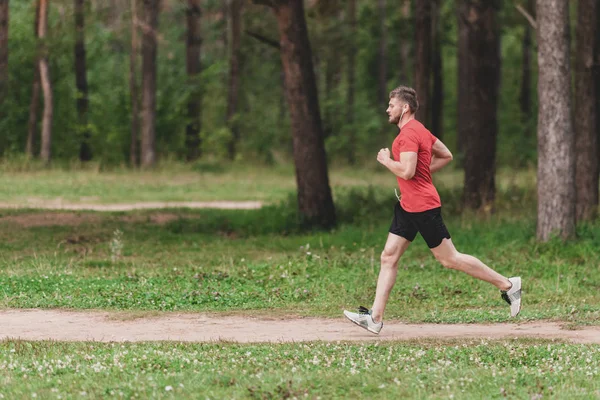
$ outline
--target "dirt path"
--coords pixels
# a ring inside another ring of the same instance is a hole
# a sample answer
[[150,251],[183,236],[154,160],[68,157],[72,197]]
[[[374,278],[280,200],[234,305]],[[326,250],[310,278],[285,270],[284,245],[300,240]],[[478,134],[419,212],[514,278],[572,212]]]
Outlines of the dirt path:
[[586,327],[579,330],[564,330],[559,323],[541,322],[514,324],[461,324],[453,325],[431,324],[406,324],[398,322],[387,322],[380,336],[373,335],[343,319],[323,319],[305,318],[285,319],[275,318],[271,319],[236,316],[214,316],[203,314],[165,313],[158,316],[124,320],[123,314],[103,312],[77,312],[58,310],[12,310],[0,310],[0,340],[8,338],[20,338],[26,340],[95,341],[112,342],[160,341],[165,340],[196,342],[230,341],[235,342],[296,342],[322,340],[327,341],[356,341],[401,340],[433,338],[446,339],[483,338],[497,339],[522,337],[566,340],[575,343],[600,343],[600,327]]
[[222,201],[200,202],[144,202],[126,203],[104,204],[71,203],[60,200],[37,200],[20,203],[14,203],[0,202],[0,209],[33,209],[56,210],[85,211],[106,211],[115,212],[150,209],[184,208],[199,209],[210,208],[217,209],[257,209],[262,207],[263,203],[259,201]]

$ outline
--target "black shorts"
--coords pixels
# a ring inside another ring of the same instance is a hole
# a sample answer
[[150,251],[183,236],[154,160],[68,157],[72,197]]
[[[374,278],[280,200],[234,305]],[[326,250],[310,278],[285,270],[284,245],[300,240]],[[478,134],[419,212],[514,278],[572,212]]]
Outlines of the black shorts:
[[394,210],[394,216],[389,231],[391,233],[404,238],[412,242],[419,232],[426,242],[429,248],[434,248],[440,245],[444,238],[450,239],[451,237],[443,221],[441,213],[441,208],[437,208],[421,212],[412,213],[405,211],[397,201]]

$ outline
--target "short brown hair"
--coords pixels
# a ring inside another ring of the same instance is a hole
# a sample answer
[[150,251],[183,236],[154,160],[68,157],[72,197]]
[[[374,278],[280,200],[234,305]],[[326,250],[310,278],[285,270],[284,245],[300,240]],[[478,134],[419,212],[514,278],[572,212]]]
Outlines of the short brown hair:
[[409,105],[410,109],[413,114],[418,110],[419,104],[416,91],[412,88],[405,86],[399,86],[390,92],[389,97],[392,98],[396,98],[407,103]]

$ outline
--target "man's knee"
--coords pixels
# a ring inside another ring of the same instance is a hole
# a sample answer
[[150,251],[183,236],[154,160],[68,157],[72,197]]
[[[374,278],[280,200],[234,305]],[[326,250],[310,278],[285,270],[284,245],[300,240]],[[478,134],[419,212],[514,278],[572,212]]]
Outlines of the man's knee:
[[388,248],[386,247],[381,254],[381,265],[384,266],[393,267],[397,267],[397,263],[399,259],[400,253],[399,255],[400,249],[398,248]]
[[441,256],[437,256],[436,258],[440,264],[446,268],[453,269],[458,269],[460,261],[459,260],[459,253],[455,252],[455,253],[449,255]]

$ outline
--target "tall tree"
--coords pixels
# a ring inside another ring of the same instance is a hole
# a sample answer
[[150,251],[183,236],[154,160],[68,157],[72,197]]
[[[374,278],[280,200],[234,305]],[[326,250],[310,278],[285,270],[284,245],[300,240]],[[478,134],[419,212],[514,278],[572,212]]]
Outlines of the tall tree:
[[9,52],[8,47],[9,25],[9,0],[0,0],[0,113],[6,96],[8,79],[8,60]]
[[48,0],[40,0],[40,8],[38,30],[38,37],[41,43],[41,52],[38,63],[44,102],[44,106],[42,123],[41,144],[41,158],[44,163],[49,164],[51,159],[52,130],[53,112],[53,99],[52,86],[48,62],[48,47],[45,43],[48,21]]
[[537,236],[539,240],[547,241],[554,233],[566,238],[573,236],[575,231],[575,143],[571,115],[572,110],[570,89],[571,83],[569,33],[567,27],[569,15],[568,2],[561,0],[537,0],[536,6],[537,18],[538,63],[539,72],[538,85],[539,108],[538,115],[538,170],[537,177],[538,207]]
[[129,85],[130,83],[131,113],[131,124],[130,147],[130,165],[134,167],[139,165],[139,125],[140,109],[138,77],[138,68],[137,66],[139,54],[138,25],[138,0],[130,0],[131,4],[131,39],[130,62]]
[[229,76],[228,87],[227,110],[226,116],[227,120],[227,124],[232,134],[232,138],[229,143],[228,149],[230,158],[234,160],[237,149],[237,145],[240,139],[239,130],[235,118],[238,108],[238,103],[240,80],[240,61],[241,54],[240,50],[241,38],[241,16],[242,0],[230,0],[230,9],[228,13],[230,20],[230,33],[231,39],[229,61]]
[[271,6],[277,18],[280,38],[280,50],[285,79],[286,96],[289,107],[292,131],[293,153],[298,191],[298,201],[299,213],[305,224],[311,226],[330,227],[336,224],[336,216],[329,183],[326,157],[316,84],[312,61],[312,55],[304,13],[303,0],[253,0],[258,4]]
[[425,124],[429,126],[431,117],[430,102],[430,83],[432,51],[432,0],[416,0],[415,17],[415,43],[416,47],[415,62],[415,88],[419,102],[419,109],[417,112],[416,117]]
[[[522,44],[522,61],[521,84],[519,99],[521,113],[525,122],[530,121],[532,109],[531,98],[531,88],[532,70],[531,66],[532,44],[532,28],[529,22],[525,20],[524,33]],[[535,15],[535,0],[528,0],[528,12]]]
[[356,16],[356,0],[348,0],[348,7],[347,11],[348,15],[348,22],[350,30],[350,34],[347,52],[347,107],[346,122],[350,125],[349,136],[349,144],[347,154],[348,161],[352,166],[356,161],[356,151],[354,125],[354,114],[355,92],[356,81],[355,70],[355,59],[356,49],[355,51],[357,29]]
[[378,0],[379,23],[380,27],[379,54],[378,52],[378,65],[379,69],[378,74],[378,96],[379,104],[386,107],[389,99],[389,92],[387,89],[387,41],[386,12],[386,0]]
[[157,44],[158,16],[160,8],[160,0],[143,0],[144,9],[143,11],[142,62],[142,110],[141,133],[141,163],[142,167],[150,167],[155,165],[156,161],[156,102]]
[[598,95],[595,90],[595,83],[594,70],[599,67],[594,65],[595,57],[595,46],[597,25],[596,16],[597,0],[579,0],[576,34],[575,92],[575,106],[574,115],[575,127],[576,177],[576,217],[578,221],[589,220],[596,217],[598,208],[599,182],[598,157],[596,104],[598,100]]
[[82,134],[82,140],[80,146],[79,159],[82,161],[88,161],[92,159],[92,150],[89,142],[90,138],[90,131],[88,125],[88,89],[86,59],[85,36],[85,0],[75,0],[75,28],[76,26],[74,53],[75,53],[75,69],[77,93],[77,98],[76,102],[77,108],[79,130]]
[[200,0],[188,0],[187,15],[186,67],[186,71],[192,88],[188,102],[188,122],[186,130],[186,157],[189,162],[198,159],[201,153],[200,149],[201,141],[200,137],[201,125],[201,111],[202,97],[199,79],[201,71],[201,47],[202,39],[200,27],[201,13]]
[[[499,92],[500,70],[500,36],[499,25],[497,21],[498,1],[480,0],[461,0],[459,4],[459,24],[465,33],[458,37],[467,43],[459,43],[459,49],[462,47],[466,54],[462,54],[463,58],[459,58],[459,63],[465,63],[458,68],[470,73],[458,76],[463,80],[459,82],[466,97],[466,103],[459,107],[459,118],[465,121],[460,125],[464,149],[464,206],[473,209],[491,209],[495,195],[495,172],[497,125],[497,111]],[[459,98],[459,103],[465,102],[465,98]]]
[[402,22],[402,30],[403,34],[400,43],[400,59],[401,61],[399,67],[399,78],[402,85],[412,86],[412,80],[410,79],[411,47],[412,41],[409,36],[409,29],[411,13],[411,0],[402,0],[401,8]]
[[[39,48],[35,59],[34,78],[32,86],[32,95],[30,103],[28,125],[28,134],[26,144],[26,154],[30,157],[34,157],[35,153],[35,142],[37,130],[40,95],[40,82],[39,59]],[[34,24],[34,35],[37,40],[38,36],[40,16],[40,0],[36,0],[36,10]]]
[[441,139],[443,136],[443,97],[444,93],[443,86],[443,70],[441,49],[442,33],[441,4],[441,0],[436,0],[432,2],[432,25],[433,47],[432,64],[433,80],[433,84],[431,102],[431,130],[435,136]]

